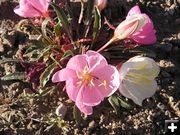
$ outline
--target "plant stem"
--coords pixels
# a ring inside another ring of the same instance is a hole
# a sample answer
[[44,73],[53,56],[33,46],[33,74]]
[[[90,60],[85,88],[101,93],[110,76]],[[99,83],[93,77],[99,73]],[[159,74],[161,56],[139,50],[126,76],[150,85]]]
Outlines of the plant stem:
[[112,38],[104,45],[99,49],[98,48],[97,52],[101,52],[103,50],[108,46],[115,41],[115,38],[114,37]]

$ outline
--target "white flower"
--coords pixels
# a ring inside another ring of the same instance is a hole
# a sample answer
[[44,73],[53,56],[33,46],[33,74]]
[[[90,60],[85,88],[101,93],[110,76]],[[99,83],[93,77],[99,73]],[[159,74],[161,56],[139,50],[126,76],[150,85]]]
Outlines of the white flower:
[[120,81],[121,83],[119,89],[121,94],[126,97],[132,99],[136,104],[141,105],[142,105],[142,101],[146,98],[150,97],[155,93],[157,88],[157,84],[155,80],[156,77],[158,76],[160,69],[159,67],[153,59],[146,57],[138,56],[136,56],[130,59],[122,65],[119,71],[120,75]]

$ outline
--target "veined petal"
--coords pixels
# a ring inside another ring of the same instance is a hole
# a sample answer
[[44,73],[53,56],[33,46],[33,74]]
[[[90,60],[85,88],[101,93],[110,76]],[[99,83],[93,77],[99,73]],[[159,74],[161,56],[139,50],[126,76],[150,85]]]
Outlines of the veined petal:
[[68,61],[66,68],[67,68],[71,69],[75,71],[82,72],[87,65],[87,56],[85,55],[77,55],[73,57]]
[[[141,82],[136,82],[125,80],[123,81],[124,85],[123,83],[125,89],[126,89],[129,94],[128,96],[131,95],[131,99],[137,104],[141,106],[142,106],[142,102],[145,98],[149,98],[150,97],[155,93],[157,88],[157,84],[156,81],[152,80],[147,80],[147,79],[145,80],[141,80]],[[125,94],[124,96],[126,96]]]

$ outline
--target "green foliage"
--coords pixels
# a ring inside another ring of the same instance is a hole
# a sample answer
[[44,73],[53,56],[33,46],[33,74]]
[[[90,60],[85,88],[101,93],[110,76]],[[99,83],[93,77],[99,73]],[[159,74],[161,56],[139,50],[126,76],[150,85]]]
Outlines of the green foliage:
[[23,72],[14,72],[16,73],[11,73],[2,77],[1,76],[1,80],[6,81],[19,80],[26,80],[26,74]]
[[41,75],[40,80],[40,85],[41,87],[45,87],[46,83],[49,81],[51,76],[53,72],[57,66],[56,63],[51,63],[53,64],[49,65]]
[[121,97],[117,96],[119,95],[113,94],[115,95],[110,96],[108,99],[109,102],[113,108],[116,114],[116,115],[120,116],[122,107],[126,109],[131,109],[132,107],[130,104]]
[[64,12],[62,8],[54,3],[51,2],[50,4],[51,4],[56,12],[59,22],[61,23],[63,27],[66,31],[70,38],[72,39],[72,34],[71,36],[72,31],[71,27],[69,23],[68,18]]
[[73,116],[76,122],[76,124],[81,124],[82,120],[81,113],[79,109],[78,109],[76,105],[74,105],[73,110]]

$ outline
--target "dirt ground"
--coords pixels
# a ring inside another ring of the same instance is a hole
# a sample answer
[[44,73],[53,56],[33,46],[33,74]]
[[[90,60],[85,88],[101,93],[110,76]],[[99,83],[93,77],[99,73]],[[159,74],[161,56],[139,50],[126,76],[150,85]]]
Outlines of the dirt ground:
[[[144,101],[142,107],[133,104],[133,108],[129,110],[122,109],[122,114],[117,117],[112,108],[107,101],[103,102],[99,106],[95,107],[93,115],[85,118],[80,125],[77,125],[74,120],[72,114],[72,102],[66,98],[66,93],[55,88],[48,96],[37,99],[30,96],[32,92],[28,82],[20,81],[4,81],[0,80],[0,135],[12,135],[16,134],[23,135],[40,135],[81,134],[95,134],[99,135],[104,134],[111,134],[142,135],[148,134],[152,135],[164,133],[165,120],[175,119],[179,119],[180,115],[180,0],[128,0],[125,2],[122,0],[109,0],[108,8],[112,13],[114,19],[120,19],[127,14],[127,12],[133,5],[138,4],[142,10],[152,18],[155,27],[158,40],[151,48],[155,53],[154,58],[161,68],[161,71],[157,79],[159,87],[155,95],[151,98]],[[0,0],[0,60],[6,58],[14,58],[19,47],[25,44],[28,40],[25,35],[17,33],[17,24],[21,18],[13,13],[13,9],[17,4],[17,0]],[[14,63],[9,63],[1,64],[0,62],[0,77],[10,72],[11,73],[21,70],[18,64]],[[59,104],[63,103],[67,107],[67,111],[63,119],[57,119],[54,115],[55,110]],[[57,124],[51,124],[54,120],[58,120]]]

